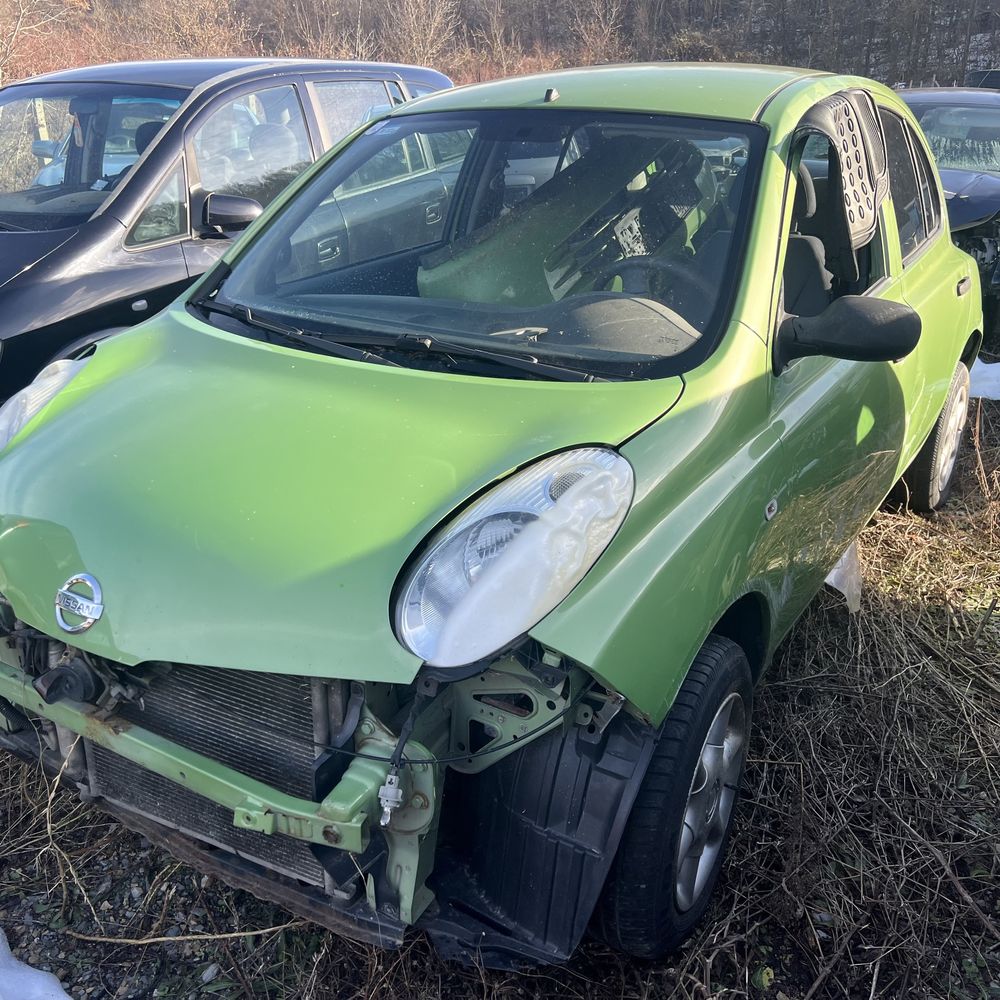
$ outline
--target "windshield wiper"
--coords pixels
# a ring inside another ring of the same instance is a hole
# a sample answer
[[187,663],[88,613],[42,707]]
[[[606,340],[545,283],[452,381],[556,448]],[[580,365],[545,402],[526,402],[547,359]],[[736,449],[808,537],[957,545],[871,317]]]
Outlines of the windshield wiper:
[[319,353],[344,359],[368,362],[397,367],[403,367],[398,363],[363,348],[308,334],[298,328],[264,318],[254,313],[246,306],[230,305],[214,301],[205,296],[191,301],[191,305],[207,313],[215,313],[232,318],[245,325],[279,337],[288,342],[307,346]]
[[503,352],[475,346],[420,332],[399,332],[367,331],[362,335],[334,336],[308,333],[298,328],[263,317],[246,306],[221,303],[208,296],[202,296],[189,303],[194,307],[228,316],[244,324],[337,357],[403,367],[399,363],[366,349],[370,347],[426,355],[434,354],[478,359],[551,380],[578,382],[608,381],[603,377],[561,365],[541,361],[533,355]]
[[543,362],[533,355],[503,352],[471,345],[432,335],[411,333],[398,335],[395,344],[398,348],[442,354],[481,359],[533,374],[540,377],[560,381],[587,382],[607,381],[600,376],[561,365]]

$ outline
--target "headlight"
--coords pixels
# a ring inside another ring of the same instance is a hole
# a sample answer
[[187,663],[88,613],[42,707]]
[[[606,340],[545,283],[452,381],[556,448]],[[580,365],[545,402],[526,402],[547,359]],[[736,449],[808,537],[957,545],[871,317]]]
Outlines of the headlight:
[[493,653],[537,624],[569,594],[606,548],[625,517],[633,498],[634,478],[631,466],[622,456],[607,448],[581,448],[546,458],[508,478],[471,505],[434,537],[408,574],[399,593],[395,611],[396,633],[402,643],[431,666],[454,667],[472,663]]
[[32,383],[9,398],[0,409],[0,452],[4,449],[30,420],[79,373],[89,360],[89,356],[78,360],[59,360],[45,367]]

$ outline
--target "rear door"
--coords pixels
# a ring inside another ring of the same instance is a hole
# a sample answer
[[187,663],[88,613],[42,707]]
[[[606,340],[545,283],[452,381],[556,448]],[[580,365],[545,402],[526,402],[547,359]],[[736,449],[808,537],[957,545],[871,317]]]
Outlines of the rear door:
[[900,244],[902,297],[922,318],[922,336],[916,351],[900,365],[908,373],[908,420],[905,461],[911,459],[927,437],[946,398],[952,375],[950,356],[954,351],[956,316],[968,308],[963,298],[973,287],[969,277],[973,268],[951,251],[938,181],[920,137],[904,118],[886,108],[880,109],[886,139],[893,211]]

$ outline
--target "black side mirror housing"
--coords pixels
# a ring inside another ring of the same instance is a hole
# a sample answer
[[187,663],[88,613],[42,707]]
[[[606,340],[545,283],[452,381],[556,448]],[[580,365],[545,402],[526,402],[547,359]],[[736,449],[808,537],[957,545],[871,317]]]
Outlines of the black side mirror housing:
[[263,208],[257,201],[243,196],[214,193],[210,193],[205,199],[203,211],[203,225],[207,230],[227,236],[244,230],[262,214]]
[[867,296],[844,295],[836,299],[819,315],[812,317],[790,316],[780,324],[776,338],[774,361],[775,371],[781,373],[793,359],[810,356],[826,356],[848,360],[878,362],[896,361],[910,354],[918,343],[921,332],[920,315],[907,305]]

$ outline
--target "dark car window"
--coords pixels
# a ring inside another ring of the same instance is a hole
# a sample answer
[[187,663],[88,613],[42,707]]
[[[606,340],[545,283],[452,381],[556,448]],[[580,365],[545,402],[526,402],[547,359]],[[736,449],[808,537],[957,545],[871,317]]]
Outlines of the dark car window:
[[[425,331],[497,350],[516,351],[631,376],[652,372],[665,359],[712,348],[722,329],[740,272],[739,251],[753,199],[763,131],[750,124],[648,115],[548,109],[402,116],[381,121],[322,169],[237,261],[219,294],[260,312],[285,317],[298,328],[319,329],[340,320],[358,329]],[[448,163],[426,163],[419,150],[430,147],[450,153]]]
[[1000,106],[920,105],[912,107],[927,138],[929,146],[939,166],[945,168],[1000,173]]
[[896,116],[883,110],[881,114],[887,147],[890,188],[890,193],[897,223],[902,254],[904,260],[919,248],[928,238],[929,230],[926,219],[914,162],[902,120]]
[[419,98],[437,92],[439,88],[427,84],[408,82],[407,86],[410,93],[413,98]]
[[294,88],[286,85],[242,95],[227,102],[215,111],[195,132],[192,139],[195,160],[202,187],[205,191],[239,195],[252,198],[266,207],[312,159],[303,113]]
[[186,91],[175,88],[104,83],[72,84],[22,84],[0,91],[0,224],[13,228],[40,230],[63,228],[82,224],[98,210],[115,188],[124,181],[139,156],[170,119],[186,96]]
[[137,247],[186,236],[188,232],[187,192],[182,161],[178,162],[143,210],[125,241],[127,247]]
[[326,133],[327,148],[332,147],[360,125],[389,110],[390,103],[385,84],[376,80],[337,81],[321,82],[315,84],[321,120]]
[[942,211],[937,186],[934,179],[933,171],[923,147],[911,127],[907,123],[906,127],[916,164],[918,181],[924,210],[925,225],[929,234],[936,231],[941,220]]

